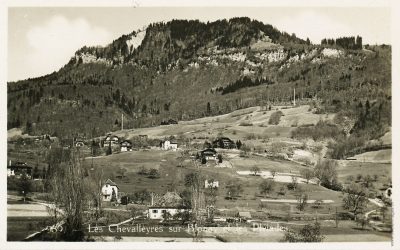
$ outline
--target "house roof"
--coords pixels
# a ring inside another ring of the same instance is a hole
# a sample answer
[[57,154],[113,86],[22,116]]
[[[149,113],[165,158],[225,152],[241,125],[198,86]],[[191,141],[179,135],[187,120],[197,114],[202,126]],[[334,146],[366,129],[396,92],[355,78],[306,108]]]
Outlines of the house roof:
[[27,168],[31,169],[34,167],[30,166],[25,162],[15,162],[10,165],[7,164],[7,168],[14,168],[29,169]]
[[244,218],[248,218],[248,219],[252,218],[251,215],[251,213],[250,212],[246,212],[242,211],[244,212],[239,212],[239,216]]
[[167,193],[155,202],[153,206],[150,207],[154,208],[158,207],[161,208],[178,208],[186,206],[182,203],[182,198],[175,192],[167,192]]
[[203,155],[207,155],[211,154],[213,155],[217,153],[215,149],[213,148],[208,148],[201,151],[202,156]]
[[117,186],[118,185],[109,179],[108,178],[104,184],[108,184],[113,186]]

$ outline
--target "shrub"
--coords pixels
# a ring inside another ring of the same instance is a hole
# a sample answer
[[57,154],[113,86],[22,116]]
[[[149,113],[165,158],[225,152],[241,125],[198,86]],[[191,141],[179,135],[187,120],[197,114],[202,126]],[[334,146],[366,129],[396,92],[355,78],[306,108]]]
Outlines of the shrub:
[[148,178],[155,179],[160,177],[159,171],[156,169],[150,169],[149,173],[148,174]]
[[297,232],[289,229],[285,233],[284,237],[281,241],[288,242],[322,242],[325,237],[321,232],[319,223],[315,223],[314,225],[310,225],[308,224],[304,226],[298,231]]
[[243,122],[240,122],[239,126],[252,126],[254,125],[250,122],[246,121],[241,121]]
[[281,116],[283,116],[283,113],[281,111],[277,111],[273,113],[272,113],[268,122],[268,124],[274,125],[278,125],[280,121]]
[[344,138],[344,132],[339,129],[336,125],[323,121],[319,121],[315,126],[303,126],[299,127],[292,131],[291,136],[293,138],[300,139],[304,139],[311,138],[315,141],[321,140],[329,138],[335,139]]
[[257,139],[256,135],[253,133],[249,134],[246,136],[247,141],[248,140],[253,140]]

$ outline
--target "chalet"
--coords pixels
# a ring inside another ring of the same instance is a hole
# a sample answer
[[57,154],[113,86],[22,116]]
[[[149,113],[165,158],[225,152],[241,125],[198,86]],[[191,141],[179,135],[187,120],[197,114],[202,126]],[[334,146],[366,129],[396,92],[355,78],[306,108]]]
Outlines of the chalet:
[[51,138],[50,135],[46,134],[39,136],[37,136],[34,140],[35,143],[41,143],[39,142],[46,141],[51,142]]
[[120,138],[118,136],[109,134],[104,138],[103,143],[104,141],[104,146],[107,146],[111,144],[111,145],[115,145],[119,144]]
[[68,148],[72,148],[74,145],[74,139],[61,139],[61,146],[66,149]]
[[128,140],[125,140],[121,142],[120,146],[121,152],[122,152],[132,151],[132,142]]
[[7,167],[7,176],[14,176],[19,177],[25,174],[30,177],[31,177],[32,173],[32,166],[27,165],[27,163],[23,162],[18,162],[12,163],[10,159],[8,166]]
[[213,148],[208,148],[206,149],[205,149],[200,152],[201,158],[205,158],[207,160],[216,160],[217,158],[217,153],[215,149]]
[[219,183],[218,181],[210,180],[205,180],[205,187],[206,189],[211,188],[217,188],[219,187]]
[[220,148],[229,149],[236,148],[236,146],[235,142],[230,139],[226,137],[221,137],[214,141],[213,140],[212,146],[215,148]]
[[76,140],[75,141],[75,147],[83,147],[85,144],[83,140],[78,139]]
[[173,150],[173,151],[177,150],[178,146],[177,142],[168,140],[167,140],[160,142],[160,148],[163,150]]
[[171,217],[179,213],[186,212],[190,212],[190,209],[184,204],[183,200],[177,193],[173,192],[167,192],[166,194],[159,199],[153,204],[148,208],[148,213],[149,219],[164,219],[166,214]]
[[238,212],[239,221],[242,222],[242,221],[246,221],[252,218],[251,213],[247,211],[240,211],[242,212]]
[[119,189],[116,183],[115,183],[109,179],[107,179],[107,180],[102,187],[101,192],[102,190],[102,200],[105,201],[112,201],[114,194],[115,196],[115,200],[118,201],[119,199],[119,192],[118,194]]

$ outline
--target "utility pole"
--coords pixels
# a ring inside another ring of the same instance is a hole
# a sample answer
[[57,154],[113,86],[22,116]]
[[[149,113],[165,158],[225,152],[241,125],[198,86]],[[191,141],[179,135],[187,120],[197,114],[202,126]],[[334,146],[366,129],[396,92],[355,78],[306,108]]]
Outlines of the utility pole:
[[296,106],[296,100],[295,87],[294,89],[294,100],[293,105]]
[[124,130],[124,126],[123,128],[124,124],[124,117],[123,113],[121,114],[122,118],[121,121],[122,119],[121,126],[121,130]]

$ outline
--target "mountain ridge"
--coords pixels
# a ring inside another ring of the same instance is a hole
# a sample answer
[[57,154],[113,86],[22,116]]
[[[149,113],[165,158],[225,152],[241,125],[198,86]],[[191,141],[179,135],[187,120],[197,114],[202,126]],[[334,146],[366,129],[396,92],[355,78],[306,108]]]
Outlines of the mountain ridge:
[[[195,20],[173,20],[169,22],[151,24],[143,30],[134,31],[118,38],[105,47],[84,47],[78,50],[68,63],[57,72],[41,77],[8,84],[8,127],[29,127],[32,133],[46,133],[65,136],[78,133],[99,134],[119,128],[121,112],[126,116],[125,127],[155,126],[168,119],[183,120],[224,113],[243,107],[291,102],[293,88],[297,89],[297,99],[309,102],[318,97],[324,104],[322,109],[328,111],[339,102],[344,106],[352,94],[354,105],[360,101],[390,98],[390,73],[386,72],[390,64],[390,47],[370,47],[372,54],[359,49],[344,49],[333,44],[313,45],[307,40],[279,31],[270,25],[244,17],[205,23]],[[377,66],[383,70],[384,74],[372,71]],[[229,93],[222,91],[231,85]],[[371,93],[375,89],[382,89],[377,93]],[[247,83],[242,82],[247,78]]]

